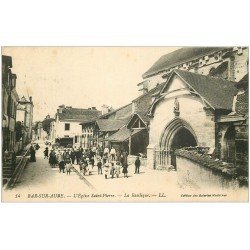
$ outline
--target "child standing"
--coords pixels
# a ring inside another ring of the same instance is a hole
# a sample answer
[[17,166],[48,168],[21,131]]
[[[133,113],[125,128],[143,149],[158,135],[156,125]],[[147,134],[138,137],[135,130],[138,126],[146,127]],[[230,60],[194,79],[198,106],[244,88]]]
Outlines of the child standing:
[[107,179],[109,170],[109,164],[107,161],[104,166],[104,169],[105,179]]
[[70,158],[66,158],[65,162],[66,166],[66,169],[67,175],[70,175],[71,169],[71,162]]
[[115,168],[115,174],[118,179],[119,177],[121,167],[120,162],[117,162]]
[[135,175],[137,173],[138,175],[140,171],[140,167],[141,163],[139,157],[137,157],[135,163]]
[[100,159],[99,160],[97,164],[98,170],[98,175],[101,174],[102,174],[102,163]]
[[124,178],[127,177],[128,178],[127,174],[128,172],[128,165],[126,162],[123,166],[123,170],[122,173],[124,174]]
[[88,165],[87,160],[84,159],[83,161],[82,168],[83,168],[82,170],[83,172],[84,177],[85,175],[86,174]]
[[91,175],[93,167],[92,161],[90,160],[89,159],[87,170],[89,175]]
[[114,162],[111,163],[111,168],[110,172],[111,178],[114,178],[115,170]]

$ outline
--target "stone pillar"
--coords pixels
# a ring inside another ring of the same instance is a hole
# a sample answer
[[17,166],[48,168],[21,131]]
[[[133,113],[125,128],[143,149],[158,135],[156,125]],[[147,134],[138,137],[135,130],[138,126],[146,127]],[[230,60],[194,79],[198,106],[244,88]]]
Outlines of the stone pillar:
[[129,155],[131,155],[131,136],[130,134],[129,141]]
[[154,156],[155,146],[151,145],[150,144],[147,148],[147,167],[151,169],[154,169]]

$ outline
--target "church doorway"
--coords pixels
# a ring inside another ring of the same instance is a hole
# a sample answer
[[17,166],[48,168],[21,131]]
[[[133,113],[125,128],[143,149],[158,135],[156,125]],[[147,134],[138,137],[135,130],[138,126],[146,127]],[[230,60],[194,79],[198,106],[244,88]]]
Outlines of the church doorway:
[[192,133],[187,129],[185,127],[181,127],[174,135],[170,146],[171,164],[171,165],[177,168],[176,161],[175,149],[180,149],[182,148],[191,146],[192,147],[197,146],[196,140]]
[[184,120],[180,118],[175,118],[167,125],[162,133],[159,144],[159,148],[155,149],[155,153],[154,168],[163,168],[167,167],[172,166],[177,170],[176,157],[175,150],[190,146],[192,147],[197,146],[197,138],[194,131],[190,125]]

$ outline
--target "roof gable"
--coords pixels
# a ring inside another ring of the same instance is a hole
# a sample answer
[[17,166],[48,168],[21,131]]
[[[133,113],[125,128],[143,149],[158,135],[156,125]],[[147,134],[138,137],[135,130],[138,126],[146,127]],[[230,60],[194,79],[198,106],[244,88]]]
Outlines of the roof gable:
[[168,81],[168,84],[165,84],[165,85],[162,89],[160,93],[171,92],[172,92],[185,88],[187,88],[187,84],[184,82],[183,81],[180,77],[175,74],[172,74]]
[[[127,128],[131,129],[134,128],[146,128],[148,124],[149,120],[149,116],[148,118],[144,113],[134,113],[130,120],[129,121],[127,125]],[[138,125],[137,123],[139,122],[139,126],[136,125]]]
[[149,113],[152,113],[156,104],[163,99],[163,95],[165,90],[169,87],[174,76],[177,75],[187,86],[204,100],[211,107],[216,110],[226,110],[231,111],[232,109],[233,99],[237,92],[234,81],[232,82],[219,78],[208,76],[193,73],[186,71],[178,70],[174,70],[168,80],[165,84],[158,96],[151,106]]

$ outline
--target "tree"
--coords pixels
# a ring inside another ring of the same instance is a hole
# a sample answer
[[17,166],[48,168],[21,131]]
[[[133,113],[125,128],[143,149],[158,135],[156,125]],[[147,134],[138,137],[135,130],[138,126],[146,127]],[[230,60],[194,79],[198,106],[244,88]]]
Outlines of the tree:
[[21,137],[22,139],[23,133],[23,126],[20,121],[17,121],[16,124],[15,128],[16,134],[16,141],[20,141]]
[[47,118],[45,119],[44,119],[42,123],[43,129],[43,130],[47,132],[48,136],[50,133],[50,125],[53,120],[54,122],[54,119],[52,118]]

